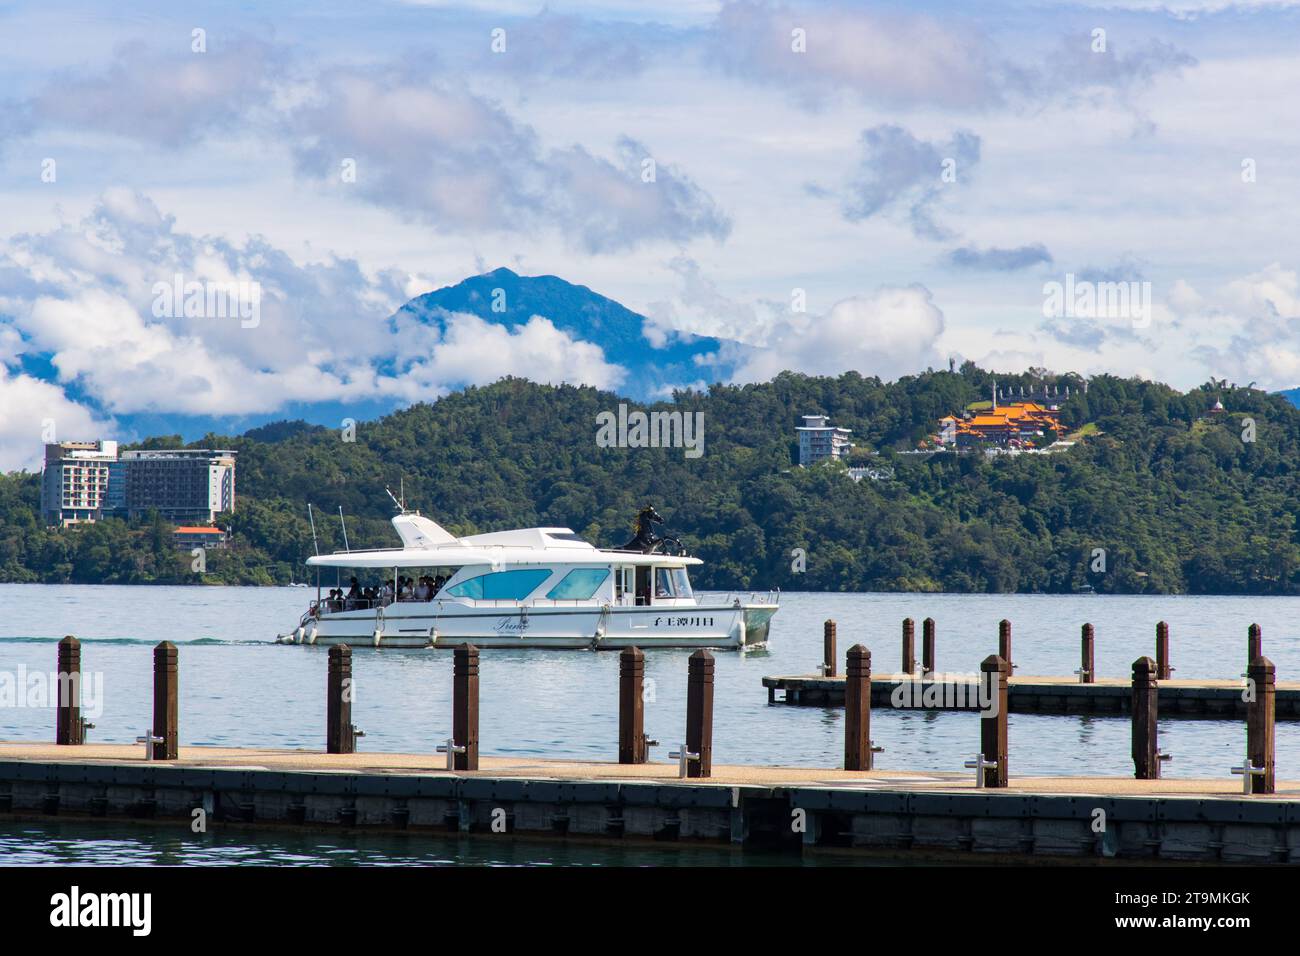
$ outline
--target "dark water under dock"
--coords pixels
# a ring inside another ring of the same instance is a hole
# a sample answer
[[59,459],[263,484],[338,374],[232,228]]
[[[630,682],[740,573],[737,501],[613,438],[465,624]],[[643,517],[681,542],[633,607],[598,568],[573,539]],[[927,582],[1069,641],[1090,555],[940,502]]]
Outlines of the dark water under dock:
[[545,867],[552,866],[817,866],[862,865],[862,861],[834,855],[815,857],[740,848],[627,846],[527,839],[350,831],[326,833],[227,827],[200,836],[177,824],[127,824],[110,833],[102,823],[0,820],[0,861],[9,866],[75,865],[94,866],[446,866],[452,865]]

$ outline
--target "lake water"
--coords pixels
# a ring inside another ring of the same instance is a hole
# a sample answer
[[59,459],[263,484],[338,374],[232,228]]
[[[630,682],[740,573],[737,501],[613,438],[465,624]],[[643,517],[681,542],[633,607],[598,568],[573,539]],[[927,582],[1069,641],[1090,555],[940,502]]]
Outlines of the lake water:
[[[932,615],[937,625],[937,664],[940,671],[971,672],[997,647],[997,621],[1005,616],[1014,623],[1013,653],[1020,675],[1068,674],[1078,666],[1079,626],[1087,620],[1096,627],[1096,659],[1100,676],[1127,676],[1135,657],[1154,654],[1155,621],[1169,621],[1175,677],[1235,678],[1244,670],[1247,624],[1263,626],[1265,652],[1278,666],[1279,680],[1300,676],[1300,598],[849,594],[787,593],[773,622],[769,650],[717,653],[713,758],[720,763],[838,766],[842,758],[843,711],[768,704],[761,676],[814,672],[821,658],[822,620],[837,620],[840,654],[857,641],[871,649],[877,672],[899,667],[900,620],[916,618],[918,654],[921,618]],[[59,637],[73,633],[83,640],[83,670],[103,677],[103,699],[91,740],[130,743],[151,723],[151,645],[166,638],[179,645],[182,744],[324,749],[326,648],[272,645],[274,634],[290,629],[314,589],[0,585],[0,672],[52,671]],[[485,754],[616,760],[618,654],[613,652],[484,650],[481,671],[481,744]],[[354,720],[365,733],[362,750],[431,752],[451,731],[451,652],[358,648],[354,653]],[[1010,714],[1012,774],[1132,774],[1128,719]],[[978,718],[970,714],[875,710],[871,720],[880,769],[957,770],[978,745]],[[1244,722],[1175,719],[1161,722],[1161,748],[1174,755],[1167,776],[1222,776],[1244,756]],[[649,651],[646,672],[655,685],[646,709],[646,731],[664,745],[651,753],[661,760],[684,737],[687,650]],[[0,706],[0,739],[52,741],[54,716],[51,709]],[[1300,722],[1280,722],[1276,733],[1279,777],[1300,776]]]
[[[1153,655],[1155,621],[1169,621],[1175,677],[1234,677],[1243,672],[1247,624],[1258,621],[1281,680],[1300,674],[1300,598],[1008,596],[788,593],[774,621],[767,651],[716,653],[714,752],[716,762],[837,767],[842,759],[843,711],[767,704],[763,675],[813,672],[820,661],[823,619],[837,620],[840,654],[859,641],[871,649],[877,672],[898,668],[902,617],[920,620],[930,615],[937,623],[937,664],[940,671],[970,673],[997,647],[997,621],[1013,621],[1013,653],[1021,675],[1070,674],[1078,665],[1079,626],[1094,623],[1099,675],[1126,677],[1136,656]],[[184,744],[324,749],[326,649],[270,644],[275,634],[290,629],[314,591],[290,588],[152,587],[0,585],[0,675],[53,671],[57,640],[67,633],[82,638],[84,679],[103,679],[92,741],[131,742],[151,724],[151,646],[166,638],[180,646],[180,737]],[[88,864],[305,865],[310,864],[647,865],[681,864],[744,865],[800,862],[797,857],[709,848],[579,847],[556,843],[377,834],[316,834],[228,829],[198,838],[186,830],[142,826],[110,836],[90,824],[0,822],[0,860],[13,864]],[[618,653],[487,650],[481,665],[481,738],[483,753],[605,760],[616,759]],[[362,750],[431,752],[451,731],[451,655],[449,651],[356,649],[354,720],[365,732]],[[1010,714],[1012,774],[1132,774],[1128,719]],[[978,745],[980,719],[973,714],[904,712],[874,709],[871,736],[886,749],[876,758],[881,769],[957,770]],[[1175,755],[1167,776],[1222,776],[1243,757],[1245,734],[1242,721],[1162,720],[1161,748]],[[687,650],[649,651],[645,670],[655,689],[646,707],[646,731],[664,744],[654,755],[659,760],[684,736]],[[0,740],[53,740],[53,710],[0,705]],[[1278,777],[1300,776],[1300,722],[1281,722],[1277,728]]]

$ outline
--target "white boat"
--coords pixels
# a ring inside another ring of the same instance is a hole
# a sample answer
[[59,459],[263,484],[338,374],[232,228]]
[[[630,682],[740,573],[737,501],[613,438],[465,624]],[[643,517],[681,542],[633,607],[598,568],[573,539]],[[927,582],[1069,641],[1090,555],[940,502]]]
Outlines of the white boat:
[[[346,643],[354,647],[438,647],[469,643],[479,647],[616,649],[626,647],[751,648],[767,642],[770,619],[778,608],[779,593],[696,597],[687,570],[701,560],[678,554],[598,549],[567,528],[532,528],[456,537],[428,517],[403,511],[391,520],[403,544],[397,549],[337,552],[308,558],[307,564],[318,569],[317,596],[292,632],[277,636],[280,643],[325,644]],[[319,572],[329,568],[349,570],[349,578],[373,576],[368,583],[385,588],[380,597],[322,597]],[[397,583],[418,572],[422,581],[435,578],[433,587],[404,596]]]

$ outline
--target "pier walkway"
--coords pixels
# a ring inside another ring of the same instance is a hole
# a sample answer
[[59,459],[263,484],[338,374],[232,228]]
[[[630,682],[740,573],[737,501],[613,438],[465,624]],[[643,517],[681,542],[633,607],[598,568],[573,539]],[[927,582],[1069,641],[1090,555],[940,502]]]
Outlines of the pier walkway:
[[708,779],[678,779],[676,763],[626,764],[483,756],[477,771],[449,771],[442,755],[322,752],[182,746],[175,760],[146,761],[143,746],[88,744],[72,747],[35,743],[0,743],[0,819],[34,817],[100,818],[119,836],[124,817],[190,824],[201,815],[207,827],[259,824],[318,828],[355,827],[575,839],[683,841],[788,847],[793,853],[829,849],[904,856],[1099,860],[1300,863],[1300,781],[1278,781],[1276,794],[1244,796],[1240,778],[1140,780],[1114,777],[1015,777],[1003,788],[977,788],[972,773],[714,765]]

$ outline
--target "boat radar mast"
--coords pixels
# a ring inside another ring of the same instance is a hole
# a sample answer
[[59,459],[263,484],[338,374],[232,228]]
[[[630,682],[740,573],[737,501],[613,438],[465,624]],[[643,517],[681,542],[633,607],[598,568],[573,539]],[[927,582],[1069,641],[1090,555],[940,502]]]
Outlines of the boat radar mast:
[[407,508],[404,490],[404,478],[399,485],[399,496],[395,496],[389,488],[385,487],[386,492],[390,498],[398,508],[399,514],[403,515],[412,514],[419,515],[419,510],[412,511]]

